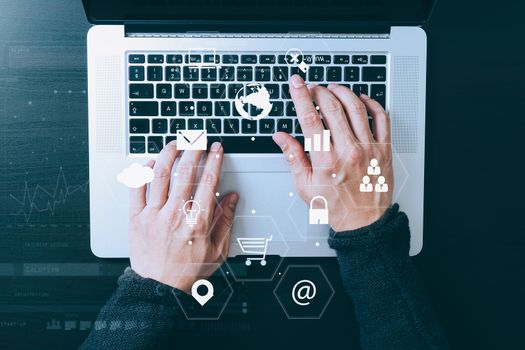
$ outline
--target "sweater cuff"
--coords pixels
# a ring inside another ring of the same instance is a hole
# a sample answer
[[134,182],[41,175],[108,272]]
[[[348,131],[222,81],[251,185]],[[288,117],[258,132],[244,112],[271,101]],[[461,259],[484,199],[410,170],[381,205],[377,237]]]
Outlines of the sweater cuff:
[[392,240],[400,241],[399,232],[405,232],[407,243],[409,239],[408,218],[405,213],[399,211],[399,206],[396,202],[392,207],[388,208],[384,215],[377,221],[367,226],[358,229],[340,232],[336,232],[330,228],[328,243],[331,248],[337,250],[351,250],[377,244],[379,242],[384,242]]

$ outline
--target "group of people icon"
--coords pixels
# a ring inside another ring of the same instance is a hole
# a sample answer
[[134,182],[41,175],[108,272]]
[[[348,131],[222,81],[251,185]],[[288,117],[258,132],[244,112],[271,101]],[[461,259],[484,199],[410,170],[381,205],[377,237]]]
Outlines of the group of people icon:
[[[361,192],[388,192],[388,185],[384,176],[380,175],[381,174],[381,170],[379,165],[377,159],[374,158],[370,160],[370,165],[367,169],[367,175],[363,176],[362,181],[359,188]],[[368,175],[378,176],[375,186],[372,185],[370,176]]]

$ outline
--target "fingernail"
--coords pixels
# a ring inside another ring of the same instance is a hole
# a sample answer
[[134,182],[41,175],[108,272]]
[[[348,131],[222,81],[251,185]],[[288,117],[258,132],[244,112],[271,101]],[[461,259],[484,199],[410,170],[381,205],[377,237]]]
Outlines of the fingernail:
[[216,152],[220,150],[221,146],[221,143],[219,142],[214,142],[211,146],[210,150]]
[[231,209],[235,209],[236,205],[238,201],[238,196],[237,194],[233,194],[230,199],[228,205],[229,208]]
[[327,89],[332,90],[334,89],[339,85],[335,84],[332,83],[328,85],[327,88]]
[[290,78],[291,85],[295,88],[299,88],[305,85],[304,82],[304,81],[299,75],[295,74]]
[[363,93],[361,93],[360,97],[361,97],[366,100],[368,100],[371,98],[369,96]]

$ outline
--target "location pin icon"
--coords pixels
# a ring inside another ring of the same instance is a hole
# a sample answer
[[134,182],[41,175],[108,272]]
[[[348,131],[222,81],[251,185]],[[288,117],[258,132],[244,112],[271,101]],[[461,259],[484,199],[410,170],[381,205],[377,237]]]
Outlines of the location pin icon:
[[[202,306],[208,302],[213,296],[214,294],[214,290],[213,286],[209,281],[204,279],[199,279],[201,280],[198,280],[192,285],[191,292],[192,297]],[[208,289],[205,295],[201,295],[198,293],[198,289],[200,286],[204,286]]]

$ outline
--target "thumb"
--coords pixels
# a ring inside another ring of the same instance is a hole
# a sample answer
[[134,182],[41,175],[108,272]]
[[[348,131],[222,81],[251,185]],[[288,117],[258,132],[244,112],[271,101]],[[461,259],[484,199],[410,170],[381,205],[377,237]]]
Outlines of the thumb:
[[211,237],[222,256],[226,257],[229,250],[232,227],[234,219],[235,210],[239,197],[237,193],[228,193],[221,201],[218,208],[214,211],[216,216],[214,221],[216,222],[212,232],[212,237]]
[[303,146],[294,138],[288,134],[283,132],[278,132],[273,135],[273,139],[281,149],[290,167],[293,176],[298,187],[302,187],[306,185],[306,181],[310,176],[312,170],[312,166],[307,156],[303,150]]

